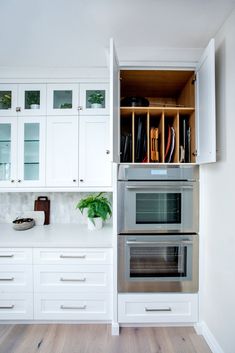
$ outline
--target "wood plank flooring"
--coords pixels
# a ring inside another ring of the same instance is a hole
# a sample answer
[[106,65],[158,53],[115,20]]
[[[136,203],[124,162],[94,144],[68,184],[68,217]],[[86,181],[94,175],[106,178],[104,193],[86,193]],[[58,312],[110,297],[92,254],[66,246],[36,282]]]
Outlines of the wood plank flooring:
[[111,329],[109,325],[43,324],[39,324],[27,325],[20,324],[16,325],[0,325],[0,353],[212,353],[202,336],[198,336],[192,327],[159,327],[153,328],[149,327],[143,328],[122,328],[119,336],[111,336]]

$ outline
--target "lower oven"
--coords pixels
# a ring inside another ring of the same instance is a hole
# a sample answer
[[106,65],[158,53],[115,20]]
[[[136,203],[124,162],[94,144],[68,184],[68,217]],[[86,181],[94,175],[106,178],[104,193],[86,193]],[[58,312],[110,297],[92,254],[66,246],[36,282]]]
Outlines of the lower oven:
[[118,240],[118,292],[188,292],[192,293],[198,291],[198,272],[199,250],[199,242],[198,235],[194,234],[174,235],[148,235],[119,235]]

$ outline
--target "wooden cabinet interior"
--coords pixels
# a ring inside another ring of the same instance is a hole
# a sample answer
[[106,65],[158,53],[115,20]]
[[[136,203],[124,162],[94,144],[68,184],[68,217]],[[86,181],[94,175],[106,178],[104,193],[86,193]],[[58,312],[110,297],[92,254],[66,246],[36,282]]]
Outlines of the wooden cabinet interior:
[[[149,107],[125,106],[121,106],[120,120],[121,126],[121,162],[128,163],[182,163],[195,162],[195,75],[194,71],[142,70],[122,70],[120,75],[121,79],[121,103],[123,98],[130,97],[143,97],[148,99],[149,103]],[[174,149],[171,143],[174,135]],[[187,146],[184,145],[187,140]]]

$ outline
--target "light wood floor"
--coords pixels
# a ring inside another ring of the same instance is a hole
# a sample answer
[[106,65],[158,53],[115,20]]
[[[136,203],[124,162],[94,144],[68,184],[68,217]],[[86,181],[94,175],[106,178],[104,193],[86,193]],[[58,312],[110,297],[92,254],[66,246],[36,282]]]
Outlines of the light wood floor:
[[196,334],[193,328],[174,327],[160,328],[122,328],[120,336],[111,336],[110,326],[106,325],[75,325],[53,324],[43,325],[39,324],[31,325],[0,325],[0,353],[211,353],[204,339]]

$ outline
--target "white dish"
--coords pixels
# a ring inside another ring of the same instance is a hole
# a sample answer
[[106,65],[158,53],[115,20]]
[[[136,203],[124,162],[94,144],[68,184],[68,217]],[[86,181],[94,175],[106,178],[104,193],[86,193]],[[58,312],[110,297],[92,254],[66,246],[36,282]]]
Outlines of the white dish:
[[40,226],[44,225],[45,217],[45,212],[43,211],[25,211],[27,212],[22,212],[20,215],[21,218],[33,218],[35,220],[35,224],[36,226]]

